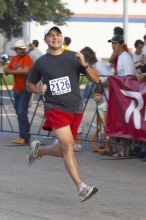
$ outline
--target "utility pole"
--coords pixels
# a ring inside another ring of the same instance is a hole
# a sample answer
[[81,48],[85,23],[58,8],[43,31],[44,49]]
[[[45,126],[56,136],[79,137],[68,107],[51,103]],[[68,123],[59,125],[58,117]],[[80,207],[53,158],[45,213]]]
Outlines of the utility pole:
[[123,22],[124,36],[124,40],[127,45],[128,39],[128,0],[123,0]]

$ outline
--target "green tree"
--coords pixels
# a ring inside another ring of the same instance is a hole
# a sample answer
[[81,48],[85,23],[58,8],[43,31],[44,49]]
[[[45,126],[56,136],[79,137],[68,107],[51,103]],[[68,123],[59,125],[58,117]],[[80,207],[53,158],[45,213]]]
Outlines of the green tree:
[[48,21],[53,21],[56,25],[61,25],[65,24],[67,19],[73,14],[67,7],[67,3],[62,3],[61,0],[0,0],[1,9],[0,10],[0,32],[9,40],[12,36],[17,37],[22,36],[23,24],[23,22],[35,20],[41,24],[45,24]]

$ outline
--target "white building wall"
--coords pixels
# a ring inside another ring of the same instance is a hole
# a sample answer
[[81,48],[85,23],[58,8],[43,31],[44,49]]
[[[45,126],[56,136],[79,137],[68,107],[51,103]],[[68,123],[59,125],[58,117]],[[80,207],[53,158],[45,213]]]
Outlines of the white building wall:
[[[62,27],[63,35],[71,37],[72,41],[71,46],[72,50],[78,51],[84,47],[89,46],[93,48],[97,52],[97,57],[104,58],[109,57],[112,51],[111,46],[107,41],[113,36],[113,29],[115,26],[119,26],[123,27],[123,0],[120,0],[116,3],[111,0],[104,1],[102,0],[94,1],[96,0],[89,0],[85,4],[85,0],[61,0],[67,3],[67,5],[74,13],[73,17],[67,22],[67,25]],[[137,3],[133,3],[133,0],[127,0],[129,8],[128,9],[129,16],[128,31],[128,47],[134,49],[134,42],[138,39],[142,39],[146,31],[145,28],[146,14],[145,16],[146,8],[146,4],[142,3],[141,0],[137,1]],[[47,45],[44,43],[43,34],[45,26],[40,26],[38,23],[33,21],[28,23],[24,25],[24,40],[28,43],[35,39],[39,40],[40,44],[39,48],[42,52],[46,53]],[[7,49],[8,54],[12,53],[8,48],[13,42],[9,42]]]
[[[123,6],[124,0],[119,0],[116,2],[115,2],[112,0],[105,0],[107,1],[101,0],[88,0],[86,3],[85,0],[62,0],[62,2],[66,3],[69,8],[75,13],[79,13],[102,14],[108,14],[106,15],[113,14],[118,15],[123,14]],[[129,15],[145,15],[146,4],[142,3],[142,1],[141,0],[137,0],[137,1],[135,4],[133,0],[125,0],[128,1],[129,7]]]

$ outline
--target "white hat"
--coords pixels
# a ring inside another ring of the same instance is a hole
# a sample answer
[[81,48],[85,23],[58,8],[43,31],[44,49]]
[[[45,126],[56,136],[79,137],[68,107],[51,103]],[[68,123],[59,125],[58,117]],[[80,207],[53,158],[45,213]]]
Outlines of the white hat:
[[44,38],[46,36],[51,29],[57,29],[58,31],[58,32],[62,33],[62,32],[60,28],[61,27],[55,26],[52,22],[52,24],[47,25],[44,31]]
[[24,41],[25,40],[18,40],[18,42],[17,40],[12,48],[13,49],[17,48],[26,49],[27,47]]
[[1,58],[8,59],[9,58],[7,54],[6,53],[2,53],[0,56]]

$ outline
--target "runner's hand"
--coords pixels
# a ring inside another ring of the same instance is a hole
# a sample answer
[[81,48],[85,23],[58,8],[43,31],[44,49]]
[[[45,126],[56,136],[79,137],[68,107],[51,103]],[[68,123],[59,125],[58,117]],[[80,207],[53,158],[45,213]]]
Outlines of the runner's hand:
[[46,93],[47,89],[47,84],[43,84],[40,88],[40,92],[42,96],[43,95]]
[[87,67],[88,64],[87,63],[84,56],[81,52],[77,52],[76,55],[76,57],[81,65],[84,67]]

